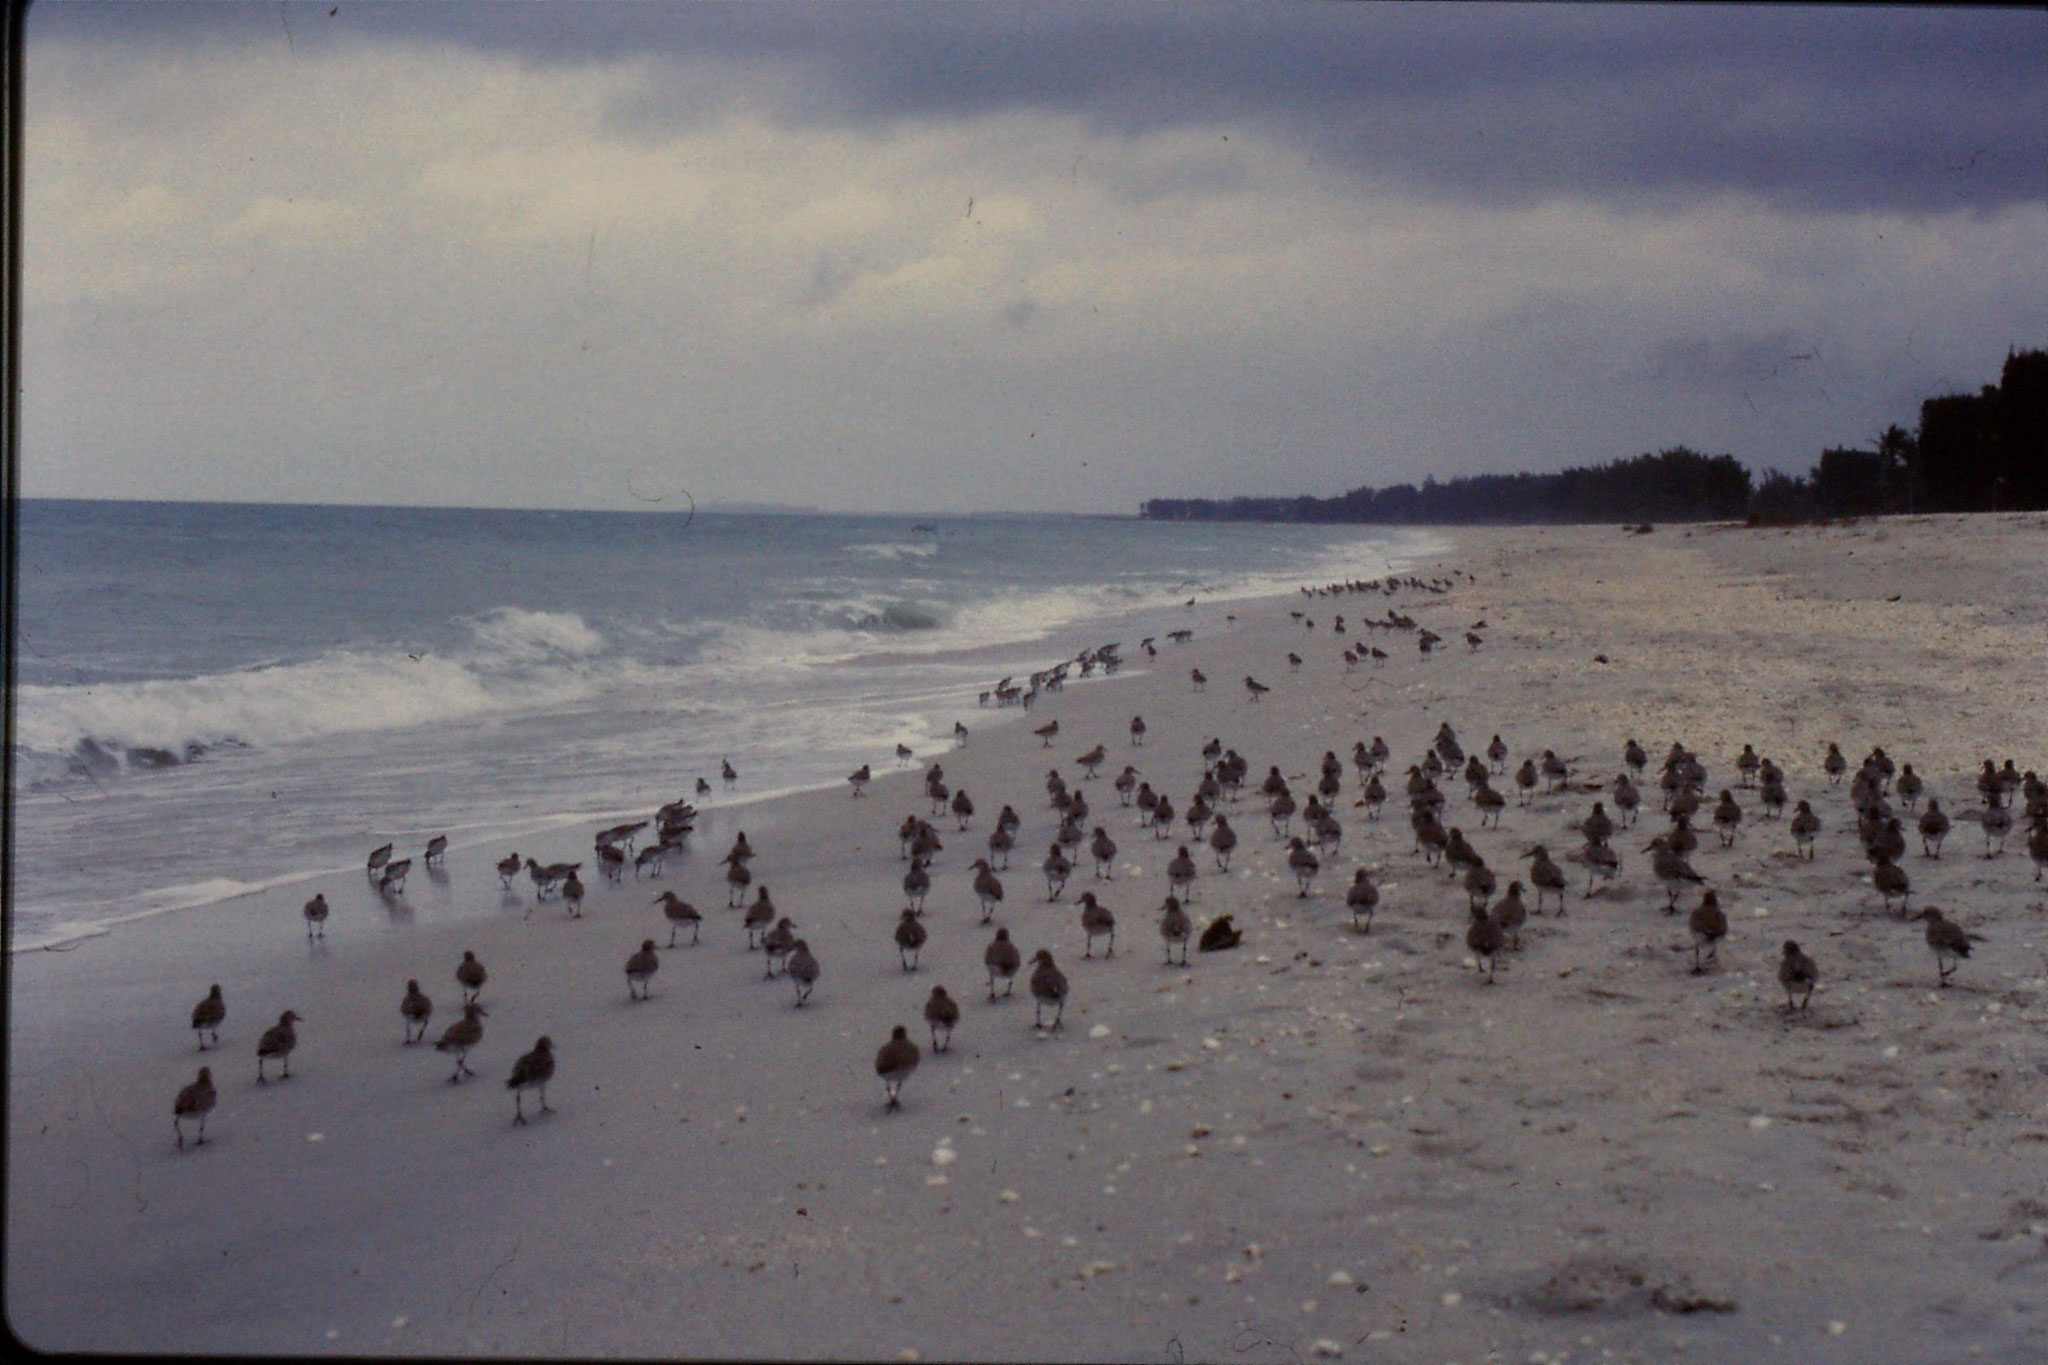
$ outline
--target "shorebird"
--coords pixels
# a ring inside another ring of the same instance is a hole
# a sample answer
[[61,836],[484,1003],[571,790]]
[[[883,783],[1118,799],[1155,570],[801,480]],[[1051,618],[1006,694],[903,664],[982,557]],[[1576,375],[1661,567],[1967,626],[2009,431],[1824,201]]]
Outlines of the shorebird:
[[317,893],[312,899],[304,904],[303,913],[307,926],[308,938],[324,937],[324,926],[329,914],[329,908],[323,893]]
[[552,1111],[545,1098],[545,1086],[554,1074],[555,1066],[551,1039],[544,1035],[537,1039],[535,1047],[517,1060],[505,1086],[515,1093],[515,1125],[525,1125],[528,1121],[523,1112],[523,1093],[529,1089],[537,1089],[540,1103],[538,1112],[547,1113]]
[[181,1123],[188,1118],[196,1117],[200,1126],[194,1145],[204,1145],[206,1118],[215,1107],[217,1098],[209,1067],[202,1066],[198,1071],[195,1080],[180,1088],[174,1100],[174,1130],[179,1150],[185,1146]]
[[870,765],[864,764],[848,776],[848,781],[852,785],[853,796],[857,798],[864,795],[864,788],[872,778]]
[[1355,804],[1366,808],[1369,819],[1377,820],[1387,795],[1385,787],[1377,770],[1368,777],[1361,794],[1361,800]]
[[1481,827],[1499,828],[1499,821],[1507,800],[1493,789],[1483,775],[1481,780],[1472,787],[1472,801],[1481,813]]
[[959,1004],[949,996],[943,986],[934,986],[924,1006],[924,1017],[930,1029],[934,1053],[949,1051],[952,1033],[960,1017]]
[[1754,785],[1761,762],[1752,745],[1745,743],[1741,753],[1736,760],[1736,766],[1740,775],[1740,785],[1747,787]]
[[1000,823],[991,832],[987,841],[989,852],[994,856],[1000,858],[1002,869],[1007,870],[1009,863],[1009,855],[1014,845],[1013,827]]
[[1811,861],[1813,855],[1814,837],[1821,829],[1819,817],[1812,811],[1809,801],[1803,799],[1797,802],[1794,814],[1789,824],[1789,830],[1795,841],[1795,849]]
[[1234,926],[1232,914],[1224,914],[1211,921],[1204,929],[1199,938],[1197,946],[1199,951],[1208,952],[1229,950],[1241,945],[1243,933]]
[[1762,781],[1759,799],[1765,810],[1765,818],[1775,818],[1781,814],[1789,796],[1781,780],[1767,775]]
[[433,837],[427,842],[423,856],[424,863],[430,867],[436,866],[442,863],[448,844],[448,838],[442,834]]
[[1142,745],[1147,731],[1146,725],[1141,715],[1134,715],[1130,723],[1131,743],[1135,746]]
[[[1787,995],[1787,1011],[1806,1008],[1818,977],[1817,967],[1812,958],[1803,952],[1796,941],[1788,940],[1783,942],[1782,956],[1777,975]],[[1795,994],[1799,997],[1797,1005],[1793,1004]]]
[[1691,829],[1688,815],[1675,815],[1671,827],[1663,836],[1666,846],[1672,852],[1685,858],[1698,848],[1697,834]]
[[902,881],[910,912],[922,914],[925,899],[930,889],[931,879],[925,861],[921,858],[913,860]]
[[694,791],[698,797],[707,797],[713,791],[707,779],[700,776],[695,782]]
[[2041,881],[2044,867],[2048,867],[2048,820],[2042,820],[2033,824],[2030,830],[2028,842],[2028,854],[2034,865],[2034,880]]
[[1519,952],[1519,932],[1528,919],[1527,907],[1522,898],[1522,884],[1518,879],[1510,882],[1506,891],[1494,904],[1489,915],[1509,941],[1509,947]]
[[1302,662],[1301,656],[1296,653],[1289,651],[1286,656],[1290,672],[1298,672],[1300,666]]
[[455,977],[462,988],[464,1003],[479,999],[481,988],[487,978],[486,969],[471,951],[464,951],[462,960],[455,969]]
[[1939,858],[1941,845],[1950,829],[1950,819],[1941,809],[1937,798],[1929,795],[1926,809],[1918,818],[1917,825],[1923,844],[1923,857]]
[[984,952],[984,964],[988,971],[989,999],[996,999],[995,982],[1000,975],[1006,982],[1005,995],[1013,993],[1015,978],[1021,964],[1021,955],[1010,939],[1007,928],[999,928]]
[[1259,701],[1263,694],[1272,690],[1267,686],[1260,683],[1252,676],[1247,675],[1243,681],[1251,700],[1255,702]]
[[221,985],[213,984],[207,995],[194,1008],[191,1015],[191,1026],[197,1038],[199,1051],[208,1050],[206,1035],[211,1033],[215,1047],[219,1042],[219,1026],[225,1016],[225,1007]]
[[1913,810],[1926,785],[1914,770],[1911,763],[1905,763],[1901,768],[1895,781],[1894,788],[1908,810]]
[[1179,846],[1176,855],[1169,861],[1166,871],[1173,893],[1192,898],[1192,886],[1197,876],[1196,865],[1185,844]]
[[506,890],[510,891],[513,881],[521,870],[523,865],[520,855],[515,850],[495,865]]
[[1080,904],[1080,922],[1086,936],[1087,944],[1083,957],[1092,957],[1092,944],[1095,937],[1107,934],[1109,942],[1105,957],[1114,957],[1115,920],[1112,912],[1097,902],[1092,891],[1082,893]]
[[536,900],[543,899],[558,885],[562,873],[560,864],[543,867],[534,859],[529,857],[524,860],[524,865],[530,879],[534,885]]
[[1525,759],[1523,763],[1516,771],[1514,779],[1518,790],[1518,804],[1527,806],[1535,793],[1539,780],[1536,764],[1533,759]]
[[725,875],[728,886],[728,908],[740,908],[746,890],[751,883],[752,876],[744,861],[730,860]]
[[1291,820],[1297,809],[1296,803],[1291,793],[1284,787],[1272,797],[1268,813],[1274,827],[1276,838],[1285,838],[1291,824]]
[[1693,869],[1684,856],[1671,848],[1666,835],[1658,835],[1644,849],[1653,853],[1653,874],[1668,892],[1667,914],[1675,914],[1677,895],[1686,884],[1703,884],[1706,879]]
[[624,969],[629,988],[629,998],[647,1000],[652,976],[659,970],[659,961],[653,939],[644,940],[639,950],[629,956]]
[[1907,874],[1887,857],[1881,853],[1871,869],[1873,885],[1880,895],[1884,908],[1889,909],[1892,898],[1900,898],[1902,915],[1910,896],[1910,882]]
[[1847,761],[1841,752],[1838,744],[1830,742],[1822,766],[1832,785],[1838,785],[1847,768]]
[[1447,831],[1442,857],[1447,871],[1454,875],[1459,871],[1483,865],[1485,859],[1465,840],[1461,829],[1454,827]]
[[1913,918],[1928,921],[1925,933],[1926,942],[1935,955],[1940,986],[1946,988],[1959,960],[1971,956],[1971,943],[1983,940],[1977,935],[1965,932],[1960,926],[1946,919],[1940,909],[1929,906]]
[[1033,733],[1042,739],[1042,747],[1051,748],[1052,739],[1056,737],[1059,731],[1059,723],[1056,719],[1040,727],[1034,728]]
[[1640,795],[1636,786],[1625,774],[1619,774],[1614,784],[1612,798],[1617,810],[1621,812],[1623,828],[1635,825],[1640,805]]
[[953,736],[957,747],[963,747],[967,744],[969,737],[969,731],[963,722],[956,721],[953,730]]
[[1590,842],[1605,843],[1615,831],[1615,824],[1605,811],[1603,802],[1595,801],[1591,812],[1578,826],[1579,830]]
[[259,1084],[266,1084],[265,1063],[273,1057],[281,1059],[283,1066],[281,1078],[289,1078],[289,1056],[296,1046],[296,1036],[294,1025],[301,1018],[289,1009],[280,1016],[279,1022],[261,1034],[257,1048],[259,1063]]
[[1549,858],[1546,845],[1538,844],[1523,856],[1531,859],[1529,880],[1536,893],[1535,912],[1541,913],[1543,898],[1546,892],[1556,894],[1559,918],[1565,916],[1565,878],[1562,870]]
[[1215,855],[1219,870],[1228,870],[1230,856],[1237,844],[1237,835],[1223,815],[1217,814],[1208,841]]
[[615,844],[606,843],[596,846],[595,855],[601,872],[607,880],[616,885],[621,882],[626,864],[626,853]]
[[667,946],[675,947],[675,936],[685,923],[692,928],[692,946],[697,945],[702,916],[691,904],[669,891],[664,891],[653,904],[660,905],[666,918],[671,923],[671,937]]
[[464,1004],[461,1018],[450,1024],[435,1046],[436,1050],[455,1053],[456,1068],[449,1078],[450,1085],[458,1083],[463,1075],[476,1075],[466,1065],[466,1053],[481,1041],[483,1033],[482,1019],[487,1014],[480,1005],[472,1001]]
[[979,901],[983,923],[987,923],[992,917],[995,907],[1002,901],[1004,894],[1003,886],[985,859],[978,859],[969,866],[976,870],[973,889]]
[[1620,869],[1621,861],[1618,852],[1605,842],[1596,842],[1589,839],[1580,854],[1588,869],[1589,877],[1586,895],[1590,898],[1594,893],[1595,884],[1602,879],[1612,881]]
[[1181,952],[1180,965],[1187,965],[1186,957],[1188,940],[1192,933],[1192,922],[1177,898],[1169,893],[1162,903],[1159,930],[1165,945],[1165,960],[1168,965],[1173,964],[1173,948],[1177,942]]
[[1741,809],[1728,789],[1723,788],[1713,814],[1713,819],[1722,849],[1731,847],[1736,837],[1742,817]]
[[821,967],[808,948],[807,941],[799,937],[793,944],[784,968],[784,974],[792,983],[795,993],[795,1003],[799,1008],[804,1004],[821,974]]
[[778,919],[777,923],[761,938],[765,962],[764,979],[773,979],[778,964],[785,963],[796,942],[795,928],[792,920],[785,916]]
[[975,809],[974,804],[963,788],[954,793],[950,804],[950,808],[957,821],[957,828],[961,831],[965,831],[969,828]]
[[1710,888],[1703,892],[1700,902],[1690,913],[1688,922],[1694,945],[1695,963],[1693,975],[1704,974],[1706,969],[1702,962],[1701,955],[1703,950],[1709,960],[1718,962],[1718,943],[1727,934],[1728,922],[1725,912],[1719,906],[1716,892]]
[[393,844],[387,843],[369,852],[366,862],[366,873],[372,880],[376,879],[389,861],[393,848]]
[[1034,970],[1030,979],[1030,987],[1035,1006],[1034,1025],[1039,1028],[1047,1028],[1042,1018],[1043,1006],[1049,1003],[1055,1006],[1055,1017],[1049,1028],[1058,1030],[1068,987],[1067,977],[1057,968],[1050,950],[1040,949],[1033,955]]
[[1347,890],[1346,903],[1353,917],[1354,929],[1369,933],[1372,921],[1379,899],[1379,893],[1366,868],[1361,867],[1356,870],[1353,882]]
[[1164,796],[1159,796],[1153,809],[1151,822],[1155,840],[1163,840],[1170,837],[1171,829],[1175,814],[1174,808],[1170,800]]
[[1117,846],[1102,826],[1096,826],[1090,844],[1090,852],[1095,864],[1095,876],[1099,879],[1113,879],[1113,861],[1117,852]]
[[898,1025],[893,1028],[890,1039],[878,1050],[875,1063],[876,1072],[883,1082],[887,1102],[885,1108],[890,1111],[899,1108],[899,1095],[902,1085],[915,1070],[920,1060],[920,1053],[915,1043],[910,1040],[906,1026]]
[[1496,876],[1481,860],[1469,865],[1462,881],[1472,903],[1483,906],[1492,894],[1497,884]]
[[[777,912],[764,885],[758,889],[756,900],[748,906],[743,916],[743,927],[747,933],[749,951],[760,946],[760,938],[774,922]],[[913,869],[919,866],[913,862]]]
[[641,850],[633,859],[636,881],[644,874],[658,878],[663,870],[666,857],[673,846],[666,844],[658,843]]
[[1314,852],[1308,849],[1302,838],[1296,837],[1291,840],[1288,861],[1289,867],[1298,884],[1298,898],[1306,898],[1311,884],[1320,871],[1320,863]]
[[391,897],[402,895],[404,884],[412,862],[408,858],[395,860],[387,863],[378,878],[377,888],[381,896]]
[[904,908],[894,929],[894,940],[899,950],[899,960],[905,972],[915,971],[918,957],[928,935],[912,908]]
[[1624,747],[1624,760],[1627,766],[1640,776],[1647,764],[1648,758],[1647,753],[1635,738],[1629,738]]
[[736,785],[738,774],[729,761],[722,759],[721,764],[721,777],[727,790],[733,790]]
[[1485,959],[1487,966],[1486,984],[1493,984],[1498,953],[1504,944],[1504,935],[1500,926],[1494,923],[1484,906],[1472,907],[1466,938],[1466,947],[1478,957]]
[[584,887],[574,870],[570,870],[561,882],[560,895],[572,918],[582,918],[581,906],[584,894]]
[[399,1007],[405,1031],[404,1044],[409,1045],[422,1040],[433,1011],[432,1001],[421,990],[416,979],[408,979],[406,992]]
[[1192,689],[1196,692],[1200,692],[1204,690],[1207,680],[1202,670],[1196,668],[1191,670]]
[[1065,856],[1058,844],[1050,845],[1048,854],[1042,864],[1048,887],[1048,902],[1057,900],[1072,869],[1072,864]]
[[1986,840],[1986,858],[2001,854],[2012,826],[2012,815],[2009,806],[1995,803],[1987,806],[1982,816],[1982,825]]

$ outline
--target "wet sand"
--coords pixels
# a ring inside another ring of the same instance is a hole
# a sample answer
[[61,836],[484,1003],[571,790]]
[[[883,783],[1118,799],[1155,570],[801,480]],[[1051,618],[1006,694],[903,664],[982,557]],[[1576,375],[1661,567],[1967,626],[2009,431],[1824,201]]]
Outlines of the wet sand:
[[[859,801],[844,789],[722,809],[713,801],[688,856],[617,888],[586,867],[585,918],[499,885],[492,846],[449,853],[444,881],[414,865],[410,916],[394,916],[356,875],[322,880],[333,908],[324,944],[304,943],[311,885],[264,892],[11,962],[6,1308],[10,1327],[42,1350],[878,1359],[1992,1360],[2048,1355],[2048,935],[2023,830],[1986,858],[1972,776],[1983,757],[2048,768],[2048,519],[1947,517],[1792,530],[1461,529],[1428,578],[1470,571],[1447,593],[1295,598],[1196,608],[1157,658],[1122,630],[1127,668],[1034,707],[975,710],[968,745],[901,767],[873,756],[875,781]],[[1469,752],[1499,731],[1514,754],[1573,759],[1572,790],[1508,808],[1497,833],[1447,777],[1445,823],[1462,827],[1505,884],[1544,841],[1569,874],[1568,915],[1534,917],[1490,988],[1463,948],[1467,895],[1414,853],[1397,780],[1444,720]],[[1815,858],[1739,788],[1746,821],[1735,847],[1692,854],[1731,923],[1719,971],[1692,975],[1684,912],[1670,918],[1641,847],[1661,824],[1653,764],[1678,739],[1701,755],[1712,799],[1745,742],[1784,767],[1825,823]],[[1937,905],[1986,941],[1938,991],[1921,926],[1884,911],[1870,885],[1845,787],[1829,786],[1820,757],[1830,741],[1915,764],[1957,822],[1939,860],[1922,858],[1908,823],[1913,906]],[[1224,911],[1245,944],[1163,964],[1155,926],[1178,841],[1154,841],[1109,781],[1126,762],[1184,809],[1214,735],[1251,763],[1228,876],[1202,848],[1196,931]],[[970,864],[1005,801],[1024,817],[998,918],[1028,957],[1049,946],[1072,983],[1062,1029],[1031,1028],[1031,1000],[987,1001]],[[1253,788],[1271,764],[1306,798],[1324,750],[1343,759],[1343,839],[1302,900]],[[905,973],[892,942],[905,865],[895,827],[914,811],[929,758],[978,812],[971,831],[930,815],[947,845],[933,866],[921,970]],[[825,974],[801,1011],[786,981],[761,979],[719,857],[743,827],[765,883]],[[479,1076],[448,1085],[449,1058],[403,1043],[398,1004],[409,976],[436,1006],[430,1039],[460,1014],[453,966],[472,949],[490,970]],[[1568,831],[1613,779],[1631,736],[1652,751],[1643,824],[1615,838],[1623,867],[1591,898]],[[1036,869],[1055,826],[1043,778],[1056,765],[1120,846],[1113,881],[1081,859],[1055,904]],[[926,1056],[885,1112],[874,1052],[895,1023],[925,1041],[920,1007],[935,983],[962,1003],[953,1050]],[[663,951],[645,1004],[628,999],[625,957],[668,926],[652,902],[673,888],[705,912],[701,947]],[[513,1060],[545,1032],[556,1042],[555,1112],[517,1129],[505,1084]],[[173,1146],[171,1098],[210,1064],[221,1096],[202,1149]],[[1353,741],[1384,735],[1394,794],[1377,823],[1354,805]],[[291,1081],[258,1088],[255,1037],[287,1007],[302,1015]],[[1789,1017],[1774,974],[1782,939],[1804,943],[1821,970],[1810,1011]],[[1117,956],[1084,959],[1077,895],[1092,888],[1118,917]],[[221,1050],[201,1055],[185,1025],[218,980],[228,1001]],[[1383,898],[1370,936],[1344,905],[1354,867],[1371,867]],[[1391,606],[1446,637],[1426,658],[1407,632],[1361,632]],[[590,862],[588,828],[540,837],[521,853]],[[1347,672],[1343,643],[1378,643],[1391,658]],[[1101,777],[1086,782],[1076,757],[1107,747]]]

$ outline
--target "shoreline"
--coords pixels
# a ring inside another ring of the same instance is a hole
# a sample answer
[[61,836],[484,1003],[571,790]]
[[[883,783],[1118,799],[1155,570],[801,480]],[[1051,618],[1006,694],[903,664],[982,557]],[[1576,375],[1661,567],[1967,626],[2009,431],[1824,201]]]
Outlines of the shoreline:
[[[967,747],[931,754],[978,805],[973,831],[941,830],[920,970],[903,972],[890,933],[903,901],[895,824],[929,807],[879,765],[867,798],[825,788],[705,813],[688,857],[658,882],[591,887],[583,921],[500,892],[486,850],[450,853],[445,887],[421,879],[411,922],[390,923],[345,875],[324,945],[305,946],[295,894],[280,889],[190,912],[192,932],[11,958],[8,1312],[17,1334],[43,1349],[389,1354],[1061,1359],[1275,1359],[1498,1351],[1834,1361],[2010,1356],[2048,1344],[2047,1265],[2028,1261],[2043,1123],[2028,1089],[2048,1061],[2042,896],[2018,847],[1986,860],[1959,818],[1951,857],[1910,861],[1916,890],[1988,940],[1942,992],[1917,929],[1880,909],[1811,737],[1831,728],[1852,758],[1877,741],[1908,762],[1993,735],[2027,767],[2048,753],[2048,722],[1986,658],[2048,643],[2048,630],[2004,611],[2048,568],[2013,564],[2032,527],[1943,525],[1886,541],[1573,531],[1463,533],[1443,561],[1479,575],[1448,594],[1266,600],[1110,687],[1069,687],[1029,713],[1062,726],[1049,750],[1022,726],[974,726]],[[1480,829],[1453,785],[1449,812],[1506,878],[1583,814],[1632,728],[1654,749],[1684,737],[1723,786],[1742,737],[1777,756],[1825,819],[1818,860],[1792,859],[1784,832],[1752,811],[1735,849],[1696,852],[1733,921],[1720,971],[1700,979],[1634,839],[1615,884],[1555,915],[1536,918],[1490,988],[1462,951],[1465,893],[1413,855],[1401,812],[1366,821],[1345,762],[1341,846],[1304,899],[1253,795],[1228,812],[1243,841],[1228,877],[1204,857],[1190,912],[1235,915],[1245,946],[1164,968],[1154,924],[1173,847],[1139,829],[1108,781],[1128,761],[1180,804],[1211,736],[1312,785],[1318,754],[1384,733],[1398,775],[1448,719],[1469,751],[1499,728],[1515,753],[1589,754],[1575,790],[1507,809],[1501,832]],[[1024,818],[1000,916],[1026,952],[1049,945],[1073,984],[1060,1032],[1034,1034],[1028,999],[986,1002],[969,864],[1004,801]],[[726,911],[718,858],[743,823],[776,903],[808,936],[826,973],[801,1011]],[[400,1045],[397,995],[413,975],[452,1018],[452,963],[469,948],[491,967],[478,1081],[449,1086],[447,1057]],[[1057,765],[1120,845],[1112,882],[1079,871],[1056,904],[1035,869],[1052,827],[1042,777]],[[872,1054],[941,982],[964,1008],[952,1053],[926,1052],[896,1114],[883,1114]],[[1394,608],[1440,630],[1447,645],[1422,658],[1408,635],[1364,634],[1393,657],[1346,675],[1324,617]],[[627,1003],[620,963],[644,935],[666,942],[655,890],[676,889],[705,913],[700,947],[663,950],[649,1003]],[[558,1045],[552,1116],[514,1129],[503,1074],[541,1031]],[[171,1092],[210,1062],[222,1094],[205,1149],[177,1152],[166,1129]],[[253,1037],[286,1006],[306,1016],[290,1083],[255,1086]],[[1809,1018],[1782,1014],[1773,957],[1787,934],[1809,943],[1823,973]],[[201,1057],[182,1024],[211,980],[228,988],[223,1051]],[[1116,957],[1084,957],[1074,900],[1087,888],[1117,913]],[[1952,562],[1942,603],[1883,601],[1935,549]],[[1384,895],[1371,935],[1352,933],[1342,886],[1364,865]],[[1923,708],[1918,742],[1895,732],[1900,716],[1946,687],[1961,740]],[[1950,677],[1894,676],[1919,650],[1981,660]],[[1795,724],[1780,724],[1773,690],[1825,677]],[[1850,603],[1785,597],[1772,581],[1836,582]],[[1967,808],[1969,772],[1926,762],[1928,781]],[[1098,740],[1110,757],[1091,783],[1073,759]],[[1241,673],[1274,687],[1251,703]]]
[[[1033,636],[931,650],[863,648],[836,662],[849,669],[922,664],[932,666],[981,667],[980,686],[990,686],[1005,668],[1015,673],[1024,657],[1032,661],[1024,671],[1051,667],[1114,632],[1138,629],[1141,622],[1183,624],[1179,610],[1162,603],[1088,613],[1062,622]],[[351,874],[353,866],[331,864],[267,874],[246,888],[192,898],[198,887],[182,884],[145,890],[139,898],[174,897],[176,902],[89,921],[52,925],[35,932],[27,942],[16,942],[11,921],[7,954],[56,951],[130,927],[218,903]],[[636,819],[669,799],[690,799],[680,778],[677,790],[652,795],[645,810],[617,803],[601,809],[564,810],[496,825],[461,842],[466,847],[538,839],[551,849],[563,847],[555,834],[577,824]],[[740,807],[802,792],[838,790],[840,777],[780,781],[760,792],[714,792],[712,803]],[[992,726],[1011,722],[1007,709],[971,707],[973,683],[960,687],[969,697],[971,709],[958,717],[974,728],[976,714]],[[432,830],[366,833],[365,849],[384,839],[414,837],[422,841],[432,832],[449,833],[457,826]],[[1249,596],[1226,594],[1204,599],[1219,609],[1278,597],[1271,591]],[[1438,542],[1423,540],[1406,559],[1392,542],[1385,546],[1389,560],[1398,565],[1441,548]],[[573,859],[579,852],[565,847],[553,856]],[[928,699],[915,702],[917,709],[931,711],[935,706]],[[1143,667],[1127,657],[1125,672]],[[1070,682],[1080,687],[1097,680],[1075,678]],[[1196,615],[1207,626],[1209,617]]]

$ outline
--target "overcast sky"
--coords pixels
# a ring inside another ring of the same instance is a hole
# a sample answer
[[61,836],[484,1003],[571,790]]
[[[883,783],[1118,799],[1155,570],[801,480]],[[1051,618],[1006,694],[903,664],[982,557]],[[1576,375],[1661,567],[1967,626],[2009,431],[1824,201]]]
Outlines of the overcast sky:
[[872,511],[1134,510],[1145,496],[1318,493],[1481,471],[1554,470],[1681,444],[1788,471],[1916,417],[1920,398],[1994,381],[2008,348],[2048,345],[2048,13],[2000,11],[1480,5],[1138,4],[65,4],[42,0],[28,15],[22,491],[29,495],[614,508],[746,500]]

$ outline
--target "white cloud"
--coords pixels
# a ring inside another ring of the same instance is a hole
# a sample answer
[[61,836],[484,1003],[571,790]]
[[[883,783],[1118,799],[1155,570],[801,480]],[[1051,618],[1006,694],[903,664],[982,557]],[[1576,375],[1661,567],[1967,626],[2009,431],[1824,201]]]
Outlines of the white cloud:
[[[634,506],[627,477],[688,488],[694,496],[891,507],[1130,509],[1148,494],[1249,490],[1324,493],[1440,473],[1606,459],[1678,441],[1793,463],[1894,419],[1901,375],[1926,362],[1989,379],[2009,342],[2036,342],[2048,295],[2037,268],[2048,229],[2038,206],[1937,218],[1807,214],[1727,196],[1641,208],[1585,199],[1460,210],[1315,163],[1312,148],[1243,128],[1123,132],[1073,114],[1024,109],[846,127],[786,124],[759,107],[653,127],[617,127],[611,111],[682,81],[735,83],[734,68],[634,60],[541,66],[465,49],[336,44],[296,57],[229,47],[177,58],[52,44],[31,53],[25,333],[31,350],[23,487],[35,493]],[[1836,380],[1747,393],[1649,373],[1656,348],[1781,335],[1824,343]],[[1886,358],[1910,328],[1919,359]]]

